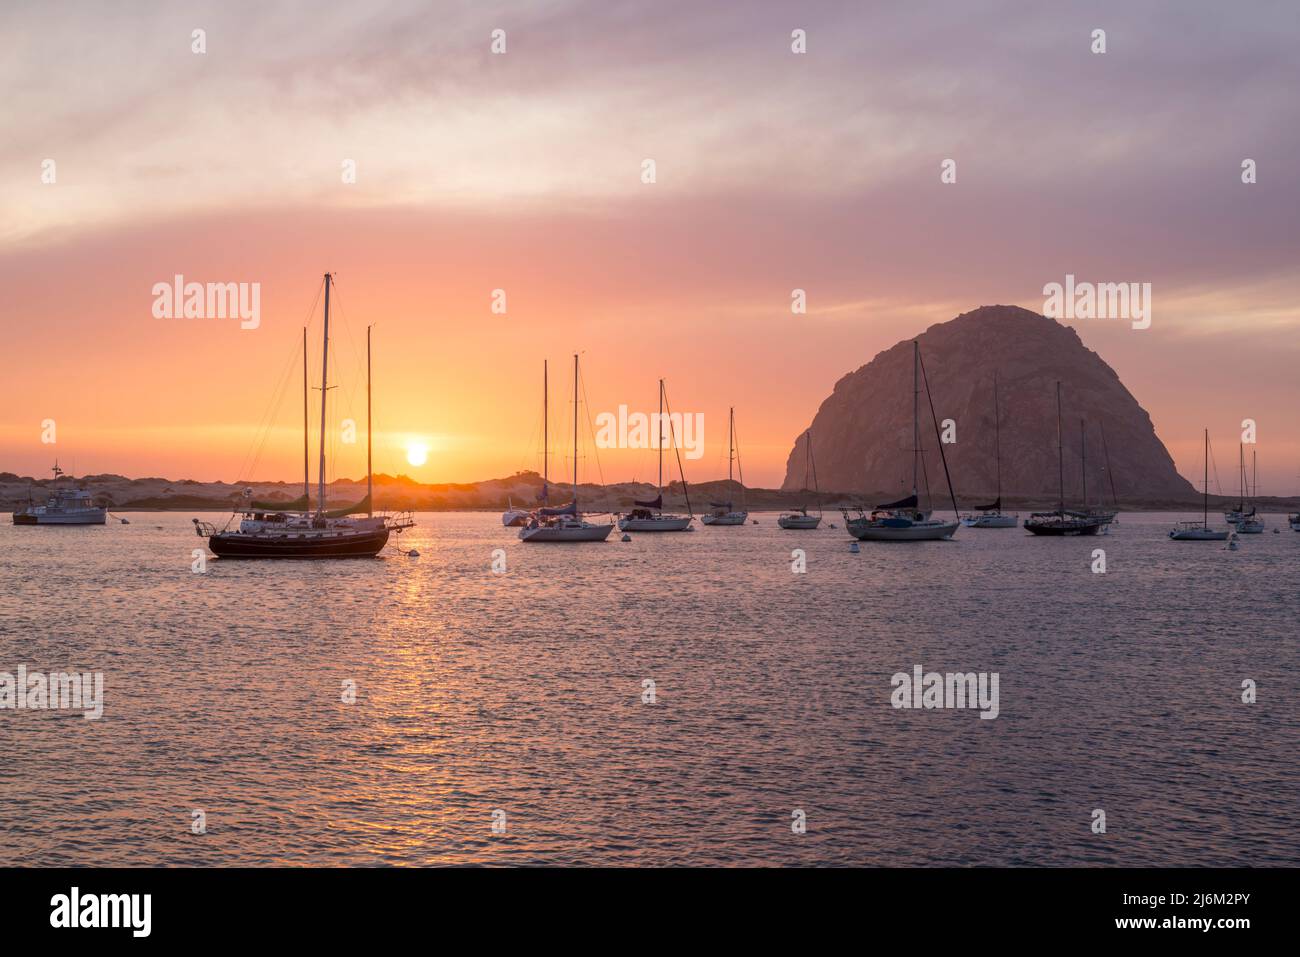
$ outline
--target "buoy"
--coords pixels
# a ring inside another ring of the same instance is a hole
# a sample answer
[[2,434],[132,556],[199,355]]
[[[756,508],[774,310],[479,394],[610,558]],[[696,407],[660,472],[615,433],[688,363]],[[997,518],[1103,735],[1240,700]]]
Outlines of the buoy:
[[752,520],[752,524],[756,524],[755,525],[759,524],[758,520],[754,519],[756,520]]
[[[121,518],[120,523],[125,525],[131,523],[125,518]],[[1274,531],[1276,532],[1276,528]]]
[[834,529],[837,527],[834,523],[830,523],[828,526],[829,529]]
[[1272,530],[1274,534],[1279,534],[1280,530],[1276,527]]
[[624,533],[621,538],[621,542],[629,542],[632,540],[630,534]]
[[851,553],[856,554],[860,553],[860,547],[858,542],[854,540],[850,545],[849,549]]
[[420,555],[419,551],[415,549],[412,549],[407,552],[407,557],[419,557]]

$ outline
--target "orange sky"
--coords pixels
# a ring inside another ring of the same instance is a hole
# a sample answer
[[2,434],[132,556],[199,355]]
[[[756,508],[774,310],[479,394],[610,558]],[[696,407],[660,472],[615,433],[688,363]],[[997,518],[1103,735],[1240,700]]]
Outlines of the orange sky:
[[[1199,472],[1201,427],[1209,425],[1222,467],[1246,416],[1259,420],[1260,492],[1285,494],[1300,487],[1300,428],[1297,424],[1296,123],[1295,65],[1264,24],[1239,24],[1208,5],[1195,29],[1175,37],[1120,4],[1107,9],[1120,54],[1094,60],[1076,38],[1026,7],[984,47],[963,42],[960,23],[923,37],[903,10],[862,24],[855,9],[829,3],[804,14],[813,41],[804,60],[788,53],[789,17],[772,7],[738,25],[712,12],[628,24],[603,7],[572,3],[509,17],[509,53],[490,56],[487,37],[508,7],[459,8],[434,32],[418,32],[419,6],[295,19],[281,12],[155,9],[145,23],[124,11],[91,37],[69,14],[22,11],[0,42],[0,68],[22,112],[9,120],[0,170],[0,323],[4,344],[0,470],[45,475],[55,456],[78,471],[206,480],[300,477],[301,384],[294,354],[322,271],[339,274],[338,409],[364,423],[363,328],[376,323],[377,469],[431,481],[471,481],[537,467],[541,358],[553,361],[553,428],[566,435],[569,356],[580,350],[591,412],[655,408],[657,377],[665,376],[675,410],[705,413],[706,454],[686,467],[693,481],[725,475],[726,409],[734,404],[748,484],[778,485],[791,444],[838,379],[899,339],[987,302],[1043,308],[1042,286],[1072,272],[1082,279],[1153,283],[1153,328],[1092,320],[1073,323],[1144,405],[1185,476]],[[262,323],[153,318],[151,287],[179,273],[190,280],[261,283]],[[653,479],[653,458],[642,452],[585,452],[584,480]],[[261,458],[248,461],[285,369],[292,373]],[[365,444],[339,451],[335,475],[360,476]],[[408,440],[433,446],[425,467],[405,464]],[[190,52],[190,29],[200,20],[209,32],[206,54]],[[1240,156],[1258,159],[1260,182],[1239,183]],[[939,183],[939,160],[958,160],[958,183]],[[793,288],[808,290],[808,315],[790,314]],[[41,444],[42,420],[57,421],[57,446]],[[489,311],[495,288],[507,290],[507,315]],[[640,181],[643,158],[656,159],[657,183]],[[356,159],[357,183],[342,183],[339,164]],[[559,441],[552,468],[567,473],[567,443]],[[898,41],[888,51],[864,39],[885,31]],[[40,181],[45,158],[57,160],[57,182]],[[312,334],[312,379],[319,376],[319,333]]]

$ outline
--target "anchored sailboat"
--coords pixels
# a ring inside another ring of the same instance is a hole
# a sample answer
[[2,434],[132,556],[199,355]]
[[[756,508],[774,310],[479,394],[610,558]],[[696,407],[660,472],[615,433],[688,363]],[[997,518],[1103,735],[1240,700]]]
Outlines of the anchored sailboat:
[[[732,501],[723,503],[710,503],[712,511],[701,517],[701,522],[706,525],[719,526],[743,526],[749,516],[747,510],[734,511]],[[735,440],[734,407],[729,411],[728,488],[731,489],[733,478],[732,467],[733,461],[740,468],[739,453]],[[743,466],[740,470],[742,496],[744,493]]]
[[[902,500],[878,506],[868,515],[859,507],[857,517],[851,517],[848,510],[842,510],[848,531],[859,540],[888,541],[912,541],[950,539],[959,526],[959,520],[946,521],[932,517],[932,513],[919,509],[919,484],[922,449],[920,444],[919,421],[919,405],[920,381],[918,377],[923,371],[918,342],[914,340],[913,435],[914,439],[913,460],[912,494]],[[939,447],[955,516],[957,509],[941,441]],[[933,418],[933,403],[931,398],[930,403]]]
[[[530,518],[527,525],[520,530],[519,537],[524,542],[586,542],[606,540],[613,528],[613,523],[593,523],[586,521],[578,510],[578,437],[579,359],[575,353],[574,361],[573,465],[572,501],[564,506],[539,508]],[[549,459],[549,445],[544,448],[544,460]],[[547,488],[548,479],[544,475],[543,494]],[[548,469],[544,464],[544,472],[548,474]]]
[[778,519],[778,525],[784,529],[796,530],[817,528],[822,519],[819,489],[812,449],[811,428],[805,432],[805,476],[803,490],[807,491],[810,470],[812,475],[817,514],[809,516],[807,504],[791,512],[781,514]]
[[1007,514],[1002,512],[1002,499],[1000,461],[1000,426],[997,373],[995,370],[993,379],[995,426],[995,455],[997,482],[997,498],[992,504],[976,507],[979,514],[963,516],[962,523],[968,527],[981,528],[1010,528],[1018,525],[1018,514]]
[[1223,541],[1228,539],[1230,531],[1211,529],[1208,524],[1208,472],[1209,450],[1208,429],[1205,429],[1205,436],[1203,502],[1203,522],[1182,522],[1174,529],[1169,532],[1169,539],[1177,541]]
[[310,510],[307,446],[306,334],[304,329],[304,496],[295,503],[251,503],[243,510],[239,529],[217,529],[212,524],[192,519],[197,535],[208,539],[208,547],[220,558],[337,558],[374,557],[386,544],[391,532],[400,532],[415,525],[410,513],[374,515],[373,492],[370,364],[370,331],[367,327],[367,495],[360,503],[332,511],[326,509],[326,464],[325,441],[327,422],[329,324],[332,273],[324,274],[324,312],[318,497],[315,511]]
[[[1084,511],[1066,511],[1064,500],[1063,435],[1061,424],[1061,385],[1059,380],[1056,384],[1058,415],[1058,464],[1059,498],[1058,509],[1052,512],[1033,513],[1024,523],[1024,527],[1036,536],[1089,536],[1098,534],[1105,523],[1099,518]],[[1085,493],[1086,497],[1086,475],[1085,471]]]
[[[1241,534],[1261,534],[1264,530],[1264,522],[1258,515],[1255,501],[1258,496],[1257,473],[1257,451],[1252,449],[1252,479],[1245,489],[1249,493],[1250,505],[1249,511],[1241,515],[1235,523],[1237,532]],[[1243,454],[1242,468],[1244,481],[1244,452]]]
[[[634,500],[634,509],[617,520],[621,531],[653,532],[684,531],[692,526],[693,514],[690,509],[689,492],[686,492],[687,516],[663,513],[663,465],[665,388],[664,379],[659,379],[658,455],[658,494],[656,499],[648,501]],[[682,476],[683,490],[687,489],[684,472]],[[681,467],[678,455],[679,471]]]

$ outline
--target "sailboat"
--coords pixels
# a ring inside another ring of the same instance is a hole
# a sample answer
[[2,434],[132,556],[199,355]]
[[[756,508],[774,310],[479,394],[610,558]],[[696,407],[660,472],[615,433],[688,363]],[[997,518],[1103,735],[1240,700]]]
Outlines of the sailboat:
[[1239,500],[1236,508],[1224,513],[1225,520],[1231,525],[1236,526],[1244,519],[1251,518],[1255,515],[1255,510],[1252,506],[1248,511],[1246,500],[1247,496],[1244,460],[1244,444],[1239,444]]
[[979,514],[963,516],[962,524],[968,527],[981,528],[1014,528],[1018,523],[1018,514],[1006,514],[1002,512],[1002,503],[1000,473],[1000,430],[997,376],[996,370],[994,376],[995,449],[995,454],[997,481],[997,498],[993,503],[975,508]]
[[[712,509],[710,513],[701,516],[701,522],[706,525],[717,526],[737,526],[744,525],[748,517],[747,510],[734,511],[732,501],[722,503],[710,503]],[[732,467],[733,461],[739,466],[739,454],[735,441],[734,408],[729,410],[729,443],[728,488],[732,488]],[[740,470],[742,496],[744,492],[743,466]]]
[[[898,501],[876,506],[869,515],[859,508],[857,517],[852,517],[848,510],[843,510],[847,530],[857,539],[876,541],[919,541],[951,538],[959,526],[960,520],[946,521],[932,517],[932,513],[919,509],[919,470],[921,462],[921,452],[919,426],[919,404],[920,384],[918,375],[921,365],[918,340],[913,340],[914,350],[913,431],[914,440],[912,495]],[[953,512],[958,513],[950,479],[948,485],[950,496],[953,500]],[[939,448],[947,477],[946,457],[940,443]]]
[[1205,433],[1203,512],[1203,522],[1182,522],[1168,533],[1171,540],[1180,541],[1223,541],[1229,538],[1229,530],[1221,530],[1211,529],[1208,524],[1208,471],[1209,451],[1208,428]]
[[304,495],[299,501],[286,503],[251,503],[243,509],[239,529],[217,529],[212,524],[192,519],[197,534],[207,539],[210,550],[220,558],[339,558],[374,557],[382,550],[391,534],[415,526],[410,513],[374,515],[373,492],[370,362],[370,331],[367,327],[367,495],[360,503],[332,511],[326,510],[326,455],[325,451],[330,303],[333,275],[324,273],[324,310],[318,498],[315,511],[310,510],[308,462],[306,329],[303,337],[304,409]]
[[[1239,534],[1261,534],[1264,530],[1264,522],[1258,515],[1254,502],[1258,495],[1257,476],[1257,451],[1252,450],[1252,478],[1247,490],[1253,487],[1254,491],[1250,494],[1251,506],[1249,512],[1242,515],[1236,522],[1236,529]],[[1244,454],[1243,456],[1243,473],[1244,471]]]
[[[1086,512],[1077,510],[1067,511],[1064,502],[1063,436],[1061,424],[1061,385],[1059,380],[1056,384],[1058,415],[1057,427],[1058,435],[1058,465],[1059,501],[1057,511],[1034,513],[1024,522],[1024,527],[1032,533],[1041,536],[1089,536],[1098,534],[1105,523],[1098,518]],[[1086,493],[1086,476],[1085,472],[1085,497]]]
[[1099,429],[1102,441],[1106,472],[1112,495],[1112,502],[1111,507],[1099,506],[1091,509],[1091,514],[1099,519],[1105,524],[1118,524],[1118,503],[1113,476],[1104,429],[1104,424],[1099,422]]
[[812,449],[811,428],[805,431],[805,477],[803,491],[807,491],[809,474],[811,470],[817,513],[816,515],[809,515],[807,506],[805,505],[794,511],[781,514],[778,518],[778,524],[781,528],[793,530],[816,529],[822,520],[820,497]]
[[[29,499],[28,505],[12,512],[13,525],[106,525],[107,507],[95,506],[91,492],[84,489],[52,486],[46,504],[37,505]],[[67,474],[58,466],[57,458],[52,470],[55,482]]]
[[[643,501],[634,500],[634,509],[617,520],[620,531],[655,532],[684,531],[692,526],[693,514],[690,509],[689,495],[686,491],[687,516],[663,513],[663,462],[664,434],[663,430],[665,397],[664,379],[659,379],[658,458],[658,494],[655,500]],[[685,490],[686,481],[683,473],[682,480]]]
[[[589,542],[606,540],[613,528],[613,523],[593,523],[586,521],[578,510],[578,422],[579,374],[578,355],[574,354],[573,478],[571,502],[564,506],[539,508],[519,534],[521,540],[527,542]],[[543,493],[547,489],[548,467],[544,465],[544,476]],[[544,448],[544,462],[549,458],[549,445]]]
[[[543,445],[544,449],[543,464],[543,483],[537,495],[537,502],[545,504],[548,500],[549,484],[548,480],[549,458],[549,446],[547,402],[548,392],[548,362],[544,358],[543,397]],[[526,508],[514,506],[512,499],[508,497],[507,508],[502,515],[502,524],[506,527],[520,527],[528,525],[533,513]]]

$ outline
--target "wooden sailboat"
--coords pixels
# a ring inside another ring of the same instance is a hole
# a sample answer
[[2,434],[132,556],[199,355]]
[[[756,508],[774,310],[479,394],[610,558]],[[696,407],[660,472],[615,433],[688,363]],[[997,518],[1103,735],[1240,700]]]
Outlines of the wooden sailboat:
[[778,525],[784,529],[797,530],[816,529],[822,520],[820,497],[812,448],[811,428],[805,432],[805,476],[803,490],[807,491],[810,470],[813,484],[817,515],[810,515],[806,504],[797,510],[781,514],[778,519]]
[[1208,524],[1208,470],[1209,450],[1208,429],[1205,429],[1203,503],[1203,522],[1183,522],[1169,532],[1169,539],[1177,541],[1223,541],[1228,539],[1230,532],[1226,530],[1211,529]]
[[[748,518],[747,509],[734,510],[734,502],[728,501],[723,503],[709,503],[712,509],[710,513],[701,516],[701,522],[706,525],[715,526],[743,526]],[[730,490],[733,479],[732,467],[734,463],[739,466],[739,454],[735,439],[734,408],[730,408],[729,413],[728,486]],[[743,468],[741,468],[741,490],[744,494]]]
[[[876,506],[869,515],[862,509],[857,509],[857,517],[851,516],[848,510],[843,511],[847,529],[856,539],[876,541],[925,541],[951,538],[961,523],[956,517],[957,509],[950,479],[948,487],[955,517],[951,522],[934,518],[931,512],[919,509],[919,472],[922,452],[920,443],[919,418],[920,371],[922,367],[918,341],[914,340],[913,437],[914,435],[912,494],[899,501]],[[946,458],[940,442],[939,448],[947,478]]]
[[[692,527],[693,513],[690,508],[689,491],[686,492],[687,516],[663,513],[663,451],[665,438],[663,428],[665,400],[665,390],[664,379],[659,379],[658,458],[658,494],[656,499],[648,501],[634,500],[633,511],[619,517],[618,524],[621,531],[654,532],[684,531]],[[686,488],[686,481],[683,473],[682,480],[684,491]]]
[[315,511],[310,508],[307,467],[306,364],[306,335],[304,329],[304,496],[297,503],[251,503],[243,509],[238,529],[216,529],[212,524],[192,519],[197,534],[207,539],[210,550],[220,558],[339,558],[374,557],[386,544],[391,533],[412,527],[415,523],[409,513],[375,515],[373,505],[372,432],[371,426],[370,331],[367,327],[367,493],[364,501],[332,511],[326,509],[326,464],[325,441],[327,421],[329,326],[332,273],[324,274],[324,312],[318,497]]
[[[1084,511],[1073,510],[1066,511],[1064,497],[1063,436],[1061,422],[1061,385],[1059,380],[1056,385],[1058,413],[1057,421],[1058,441],[1058,471],[1059,493],[1058,509],[1051,512],[1033,513],[1024,523],[1024,527],[1032,533],[1041,536],[1089,536],[1098,534],[1105,523]],[[1086,497],[1086,471],[1084,493]]]
[[[606,540],[613,528],[613,523],[594,523],[586,521],[578,508],[578,433],[579,359],[576,353],[574,359],[573,467],[572,500],[567,505],[556,507],[540,507],[530,518],[527,525],[519,530],[519,538],[526,542],[589,542]],[[544,465],[544,478],[543,493],[547,491],[548,468]],[[544,449],[544,458],[549,459],[549,446]]]
[[1000,471],[1000,426],[997,371],[994,371],[995,454],[997,483],[997,497],[995,501],[987,505],[976,507],[977,514],[968,515],[962,518],[962,524],[974,528],[1014,528],[1018,523],[1018,514],[1002,513],[1002,501]]

